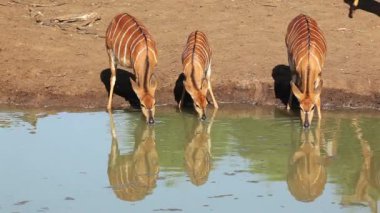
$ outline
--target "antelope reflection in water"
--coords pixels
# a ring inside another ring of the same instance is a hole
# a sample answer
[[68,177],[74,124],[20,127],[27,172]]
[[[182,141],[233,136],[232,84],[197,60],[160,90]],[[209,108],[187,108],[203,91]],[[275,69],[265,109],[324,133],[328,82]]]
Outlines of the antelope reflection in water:
[[[336,149],[336,144],[334,144],[335,140],[332,143],[333,148],[323,142],[323,134],[321,133],[320,122],[318,122],[318,126],[314,129],[301,130],[300,137],[300,145],[290,158],[287,179],[288,188],[291,194],[298,200],[304,202],[311,202],[321,195],[324,189],[327,179],[326,165],[331,157],[335,155]],[[321,153],[321,150],[325,150],[326,155]]]
[[[44,110],[43,112],[36,110],[31,109],[33,110],[28,110],[24,112],[17,112],[9,113],[9,115],[5,114],[0,114],[0,128],[8,128],[19,125],[24,125],[24,123],[26,123],[31,126],[27,129],[31,132],[28,133],[36,133],[37,129],[38,120],[52,115],[56,115],[58,113],[54,111],[48,111]],[[10,117],[8,116],[11,115]]]
[[193,119],[193,127],[190,134],[192,135],[192,137],[185,147],[185,167],[188,174],[192,183],[197,186],[202,185],[207,182],[209,174],[211,167],[211,138],[210,134],[214,119],[217,110],[214,110],[213,114],[211,118],[208,123],[205,121],[201,121],[198,119]]
[[144,199],[147,194],[151,193],[152,189],[155,188],[159,171],[158,158],[155,141],[155,134],[154,127],[146,125],[142,120],[137,126],[135,130],[135,145],[134,150],[132,153],[121,155],[118,146],[118,142],[112,113],[110,113],[110,122],[112,138],[112,143],[108,163],[108,175],[110,184],[116,196],[121,200],[136,201]]
[[361,204],[365,202],[367,203],[371,210],[371,212],[378,212],[377,202],[370,191],[371,187],[375,192],[377,189],[377,194],[380,194],[380,157],[379,153],[373,152],[368,141],[364,139],[362,130],[357,119],[352,119],[352,125],[355,130],[356,136],[360,144],[363,157],[363,161],[362,166],[360,172],[359,178],[356,184],[355,193],[352,195],[347,195],[343,196],[342,201],[342,205],[350,205]]

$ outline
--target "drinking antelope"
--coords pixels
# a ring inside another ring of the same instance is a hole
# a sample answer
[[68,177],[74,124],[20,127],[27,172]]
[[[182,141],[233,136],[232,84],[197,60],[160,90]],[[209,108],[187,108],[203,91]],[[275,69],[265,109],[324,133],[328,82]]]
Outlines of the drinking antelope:
[[324,37],[315,20],[306,15],[300,14],[291,21],[287,29],[286,39],[285,40],[287,48],[289,65],[292,73],[291,91],[287,107],[288,111],[292,102],[292,95],[294,94],[300,103],[301,119],[303,127],[308,128],[312,120],[315,106],[317,107],[318,116],[321,120],[321,103],[320,98],[323,82],[321,78],[321,72],[324,64],[326,52],[326,42]]
[[128,68],[132,68],[135,75],[135,81],[130,79],[131,84],[134,91],[139,99],[143,113],[146,118],[146,121],[152,124],[154,123],[155,105],[155,91],[157,87],[157,82],[152,74],[157,63],[157,54],[156,43],[144,25],[134,17],[126,13],[122,13],[114,17],[107,29],[106,34],[106,47],[109,58],[110,68],[111,66],[110,90],[107,108],[110,111],[112,107],[112,99],[116,77],[116,69],[118,64]]
[[216,101],[213,93],[210,79],[211,75],[211,55],[212,53],[206,35],[202,32],[198,31],[194,31],[189,35],[184,51],[182,55],[183,73],[185,75],[184,86],[185,89],[183,90],[181,99],[179,103],[179,108],[181,108],[185,92],[185,90],[189,93],[193,100],[195,109],[202,120],[206,120],[206,108],[208,103],[207,98],[207,93],[209,90],[213,101],[214,108],[218,108],[218,105]]

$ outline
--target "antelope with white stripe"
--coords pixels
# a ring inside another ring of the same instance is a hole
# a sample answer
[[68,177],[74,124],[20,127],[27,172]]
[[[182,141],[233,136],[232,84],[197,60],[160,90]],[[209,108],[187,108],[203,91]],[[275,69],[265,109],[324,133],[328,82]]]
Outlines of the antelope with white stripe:
[[123,13],[115,16],[108,27],[106,34],[106,46],[111,69],[110,90],[107,108],[110,111],[112,107],[112,99],[116,78],[116,72],[117,64],[132,69],[135,75],[135,81],[130,79],[131,84],[134,91],[139,99],[143,113],[148,123],[153,124],[154,122],[155,106],[155,91],[157,87],[157,82],[152,74],[157,63],[157,53],[156,44],[151,35],[143,24],[127,13]]
[[325,61],[326,51],[326,42],[324,37],[315,20],[314,20],[308,16],[301,14],[294,18],[290,23],[287,29],[286,39],[285,39],[287,48],[289,65],[292,73],[291,91],[287,107],[289,109],[292,102],[292,94],[294,94],[300,103],[300,114],[303,127],[308,128],[310,125],[313,117],[315,106],[317,107],[318,116],[321,120],[321,105],[320,96],[323,84],[321,77],[322,69]]
[[185,92],[185,90],[189,93],[193,100],[195,109],[202,120],[206,120],[206,108],[208,103],[207,98],[207,93],[209,90],[213,101],[214,108],[218,108],[218,105],[216,101],[213,93],[211,84],[210,80],[211,74],[211,55],[212,53],[206,36],[203,32],[197,31],[193,31],[189,36],[186,44],[185,49],[182,55],[183,73],[185,77],[184,84],[184,88],[181,99],[179,103],[179,108],[181,108]]

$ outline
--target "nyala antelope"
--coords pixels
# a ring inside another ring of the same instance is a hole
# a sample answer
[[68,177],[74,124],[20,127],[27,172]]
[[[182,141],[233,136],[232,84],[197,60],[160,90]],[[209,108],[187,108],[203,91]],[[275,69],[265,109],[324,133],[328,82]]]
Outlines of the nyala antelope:
[[107,29],[106,34],[106,47],[109,58],[110,68],[111,66],[110,90],[107,108],[110,111],[112,107],[112,99],[114,87],[116,80],[116,69],[118,64],[128,68],[132,68],[135,75],[135,81],[130,78],[131,85],[139,100],[142,111],[148,123],[153,125],[154,121],[155,107],[155,91],[157,87],[157,82],[153,74],[154,69],[157,63],[157,54],[156,43],[144,25],[132,16],[126,13],[122,13],[114,17]]
[[211,84],[210,80],[211,74],[211,55],[212,53],[206,36],[203,32],[195,31],[190,34],[187,41],[184,51],[182,55],[183,73],[185,77],[184,84],[184,88],[181,99],[179,103],[179,107],[180,109],[184,98],[185,91],[186,90],[192,98],[194,103],[194,107],[199,116],[202,120],[206,120],[206,108],[208,103],[207,98],[207,92],[210,91],[214,107],[218,109],[218,105],[216,101],[213,93]]
[[294,18],[290,23],[287,29],[286,39],[285,40],[287,48],[289,65],[292,73],[291,91],[287,107],[288,111],[292,102],[293,93],[300,103],[300,115],[302,124],[304,128],[308,128],[312,121],[315,107],[317,107],[318,116],[321,120],[321,105],[320,96],[323,84],[323,82],[321,78],[322,68],[324,64],[326,52],[326,42],[324,37],[315,20],[314,20],[308,16],[301,14]]

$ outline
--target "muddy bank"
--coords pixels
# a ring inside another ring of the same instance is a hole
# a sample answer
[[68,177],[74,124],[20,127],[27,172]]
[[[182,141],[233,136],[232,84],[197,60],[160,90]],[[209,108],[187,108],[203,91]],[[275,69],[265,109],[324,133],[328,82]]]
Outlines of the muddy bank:
[[[379,12],[361,6],[349,19],[349,1],[312,2],[304,0],[294,2],[284,1],[273,1],[269,3],[248,0],[219,2],[215,0],[186,2],[132,1],[113,0],[113,1],[38,0],[34,1],[11,1],[0,4],[0,24],[4,33],[0,33],[0,104],[12,106],[104,108],[107,100],[107,71],[109,67],[104,42],[104,35],[106,28],[113,16],[121,12],[129,12],[142,21],[147,27],[158,43],[158,65],[155,71],[159,82],[157,98],[159,104],[176,104],[173,91],[182,68],[180,57],[188,34],[195,30],[202,30],[208,35],[213,53],[212,67],[213,71],[212,81],[217,99],[222,103],[244,103],[282,106],[289,92],[287,58],[284,40],[286,28],[290,20],[300,13],[307,14],[317,20],[326,37],[328,48],[327,59],[323,71],[324,87],[322,101],[324,108],[337,107],[359,107],[380,109],[380,68],[379,64],[380,46],[380,31]],[[120,72],[118,79],[120,96],[115,95],[114,106],[118,108],[125,107],[129,104],[124,97],[133,98],[134,94],[122,89],[130,76],[127,72]],[[73,17],[73,14],[97,14],[89,23],[63,21],[65,17]],[[375,1],[369,1],[377,7],[379,3]],[[213,11],[212,15],[206,11]]]
[[[0,105],[7,106],[16,106],[38,108],[38,107],[49,108],[74,108],[97,109],[105,109],[107,102],[107,92],[106,89],[100,93],[90,93],[85,94],[68,96],[69,95],[46,94],[42,95],[31,92],[14,92],[6,99],[1,99]],[[220,86],[215,88],[215,94],[218,101],[223,105],[233,103],[237,104],[266,105],[274,105],[280,107],[285,107],[285,102],[288,97],[288,92],[281,96],[276,96],[275,87],[270,84],[257,82],[249,88],[243,88],[238,85],[228,85]],[[326,88],[323,91],[322,101],[323,109],[347,108],[354,109],[358,108],[369,109],[375,109],[380,110],[380,94],[378,93],[367,96],[350,93],[343,90]],[[157,105],[177,105],[175,98],[174,89],[161,89],[157,91]],[[130,106],[129,99],[124,96],[115,95],[113,105],[115,109],[122,109]]]

